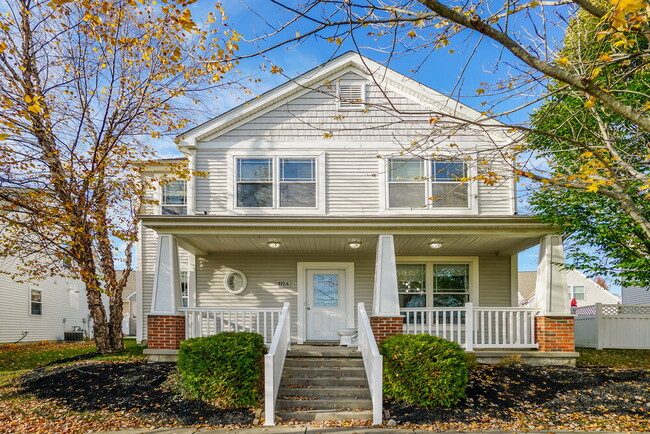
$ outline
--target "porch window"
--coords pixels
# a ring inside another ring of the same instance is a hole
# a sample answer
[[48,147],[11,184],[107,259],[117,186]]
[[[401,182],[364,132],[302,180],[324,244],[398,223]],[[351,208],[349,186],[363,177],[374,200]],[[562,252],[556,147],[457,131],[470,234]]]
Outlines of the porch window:
[[236,158],[237,199],[236,203],[238,208],[316,208],[317,197],[316,158]]
[[467,183],[461,180],[467,177],[467,166],[465,162],[449,160],[438,160],[427,162],[420,159],[391,159],[388,163],[388,200],[389,208],[425,208],[434,209],[457,208],[469,208],[469,192]]
[[187,209],[186,180],[177,180],[165,183],[162,189],[162,203],[161,210],[163,215],[187,215]]
[[181,297],[181,307],[189,307],[189,273],[186,271],[181,271],[179,274],[180,285]]
[[42,315],[42,293],[40,290],[30,289],[30,315]]
[[398,289],[401,308],[434,307],[461,307],[470,300],[470,265],[461,263],[440,263],[429,262],[417,264],[407,263],[397,264]]
[[585,287],[583,286],[569,286],[569,294],[570,298],[573,298],[577,300],[585,300]]

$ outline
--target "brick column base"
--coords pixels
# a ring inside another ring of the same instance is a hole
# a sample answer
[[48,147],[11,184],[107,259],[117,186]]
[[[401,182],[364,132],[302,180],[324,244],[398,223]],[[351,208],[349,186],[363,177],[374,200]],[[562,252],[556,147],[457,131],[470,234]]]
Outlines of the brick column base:
[[179,349],[181,341],[185,339],[185,317],[181,315],[148,315],[147,321],[148,327],[148,337],[147,341],[148,349]]
[[539,346],[539,351],[575,352],[574,325],[574,319],[571,315],[566,317],[535,317],[535,333],[536,341]]
[[395,317],[371,316],[369,319],[370,323],[375,339],[378,344],[387,338],[394,335],[403,333],[403,317],[399,316]]

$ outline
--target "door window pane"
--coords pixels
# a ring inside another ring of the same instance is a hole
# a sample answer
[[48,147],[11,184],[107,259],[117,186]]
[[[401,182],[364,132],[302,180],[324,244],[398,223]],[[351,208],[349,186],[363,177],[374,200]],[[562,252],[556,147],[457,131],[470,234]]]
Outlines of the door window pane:
[[315,307],[319,307],[338,306],[339,290],[338,274],[315,274],[313,277],[313,303]]

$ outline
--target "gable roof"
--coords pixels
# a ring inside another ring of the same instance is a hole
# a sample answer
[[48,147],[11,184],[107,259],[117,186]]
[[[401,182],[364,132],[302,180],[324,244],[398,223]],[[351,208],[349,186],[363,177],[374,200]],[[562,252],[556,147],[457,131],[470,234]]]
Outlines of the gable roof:
[[[478,111],[385,66],[355,52],[349,51],[327,62],[224,113],[177,136],[181,143],[178,147],[193,147],[197,141],[209,137],[216,137],[269,111],[349,72],[370,76],[375,83],[423,105],[432,111],[474,121],[490,119]],[[493,119],[495,127],[503,124]]]

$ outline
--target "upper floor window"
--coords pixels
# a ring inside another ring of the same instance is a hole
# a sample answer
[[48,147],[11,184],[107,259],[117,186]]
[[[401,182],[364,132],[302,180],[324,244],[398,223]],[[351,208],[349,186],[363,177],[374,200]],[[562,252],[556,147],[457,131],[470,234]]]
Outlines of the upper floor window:
[[345,82],[338,82],[338,106],[339,110],[362,110],[366,108],[365,101],[366,103],[366,88],[365,83]]
[[30,311],[31,315],[42,315],[42,292],[39,290],[31,289],[30,294]]
[[162,193],[161,210],[163,215],[183,215],[187,214],[187,194],[186,190],[187,184],[185,180],[177,180],[165,183],[162,188]]
[[569,286],[569,294],[570,298],[578,300],[585,300],[585,286],[579,285],[581,286]]
[[389,159],[388,194],[389,208],[432,208],[436,209],[453,208],[469,208],[469,197],[468,184],[461,180],[467,177],[467,167],[465,162],[443,160],[427,161],[415,159]]
[[236,163],[237,197],[236,201],[237,207],[244,208],[316,208],[316,160],[312,158],[237,158]]

